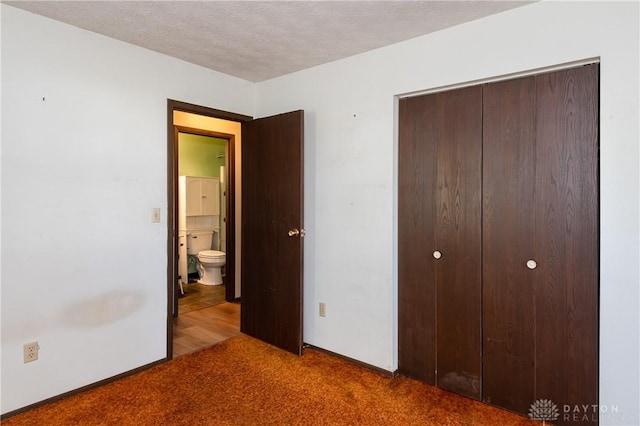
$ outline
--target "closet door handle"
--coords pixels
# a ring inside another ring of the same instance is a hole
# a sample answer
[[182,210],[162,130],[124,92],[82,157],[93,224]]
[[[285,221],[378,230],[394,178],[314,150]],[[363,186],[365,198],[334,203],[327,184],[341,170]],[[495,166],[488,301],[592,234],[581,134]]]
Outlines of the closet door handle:
[[533,260],[531,259],[526,262],[527,269],[528,267],[531,270],[536,269],[537,265],[537,263]]
[[436,259],[440,259],[442,257],[442,253],[441,252],[436,250],[436,251],[433,252],[433,257]]

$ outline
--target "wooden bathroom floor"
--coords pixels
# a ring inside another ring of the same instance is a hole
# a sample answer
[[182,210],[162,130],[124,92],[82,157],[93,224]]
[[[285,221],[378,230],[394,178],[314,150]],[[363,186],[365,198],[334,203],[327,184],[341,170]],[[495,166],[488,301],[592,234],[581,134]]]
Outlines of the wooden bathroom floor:
[[204,308],[216,305],[225,302],[225,286],[223,285],[212,286],[195,283],[191,283],[187,284],[183,284],[184,295],[178,299],[179,315]]
[[239,334],[240,314],[240,303],[226,303],[225,298],[225,285],[211,286],[195,283],[183,284],[184,295],[178,299],[178,317],[174,319],[173,340],[173,358],[177,357],[215,344]]

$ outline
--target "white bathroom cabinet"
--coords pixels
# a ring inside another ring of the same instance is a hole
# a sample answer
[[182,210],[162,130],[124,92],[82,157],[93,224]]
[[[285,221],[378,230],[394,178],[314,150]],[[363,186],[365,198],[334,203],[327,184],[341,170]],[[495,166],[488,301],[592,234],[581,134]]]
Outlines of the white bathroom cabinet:
[[199,177],[185,176],[186,200],[186,216],[198,216],[219,215],[219,186],[219,178],[207,177]]

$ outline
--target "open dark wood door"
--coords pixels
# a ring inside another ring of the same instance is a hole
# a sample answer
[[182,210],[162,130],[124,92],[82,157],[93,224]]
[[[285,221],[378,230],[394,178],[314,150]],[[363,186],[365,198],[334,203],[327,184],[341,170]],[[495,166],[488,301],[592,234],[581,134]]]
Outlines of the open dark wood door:
[[242,202],[241,331],[280,348],[300,355],[302,351],[303,228],[303,110],[245,122],[242,126]]

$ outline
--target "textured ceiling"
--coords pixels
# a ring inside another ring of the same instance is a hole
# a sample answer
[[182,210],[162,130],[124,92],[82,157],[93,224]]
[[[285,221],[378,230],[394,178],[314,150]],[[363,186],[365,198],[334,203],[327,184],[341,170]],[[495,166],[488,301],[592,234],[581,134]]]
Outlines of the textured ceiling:
[[214,70],[254,82],[261,81],[343,58],[497,13],[530,3],[526,1],[241,1],[51,1],[4,1],[6,4],[174,57]]

